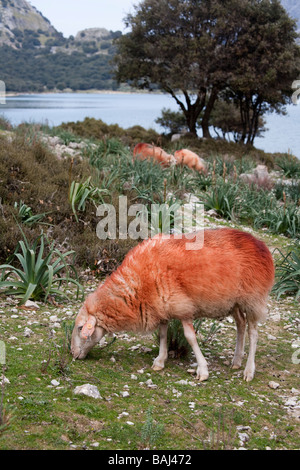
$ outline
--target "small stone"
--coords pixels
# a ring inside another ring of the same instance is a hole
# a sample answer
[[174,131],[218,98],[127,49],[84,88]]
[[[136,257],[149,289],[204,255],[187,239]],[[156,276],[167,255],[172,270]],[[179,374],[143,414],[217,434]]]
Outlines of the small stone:
[[99,442],[95,442],[90,445],[93,447],[99,447],[100,443],[99,445]]
[[126,423],[131,426],[135,425],[134,424],[133,422],[129,421],[126,422]]
[[37,309],[41,308],[39,306],[39,305],[35,302],[28,300],[27,300],[24,305],[25,307],[29,307]]
[[60,381],[59,383],[58,381],[54,379],[54,380],[51,381],[51,384],[56,387],[60,385]]
[[102,398],[97,387],[93,385],[89,384],[85,384],[81,386],[77,386],[74,390],[74,394],[79,395],[84,395],[97,399],[102,399]]
[[238,433],[238,436],[241,442],[241,444],[245,443],[245,442],[249,441],[249,435],[246,433]]
[[10,384],[9,378],[8,380],[3,374],[0,378],[0,387],[2,383],[3,384]]
[[51,315],[49,319],[51,323],[55,323],[59,321],[58,317],[55,315]]
[[279,388],[280,384],[279,386],[279,383],[272,381],[270,381],[269,384],[268,384],[271,389],[275,389]]
[[27,327],[24,329],[24,334],[23,332],[24,337],[30,337],[33,333],[33,331]]
[[124,398],[128,397],[129,396],[129,392],[127,391],[122,392],[124,391],[120,392],[120,395]]

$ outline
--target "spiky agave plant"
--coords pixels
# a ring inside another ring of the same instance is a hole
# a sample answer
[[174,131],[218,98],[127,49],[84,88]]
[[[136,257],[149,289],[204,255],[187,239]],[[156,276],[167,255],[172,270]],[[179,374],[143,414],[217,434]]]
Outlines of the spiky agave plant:
[[[54,242],[49,246],[46,255],[45,248],[45,237],[43,233],[35,239],[31,247],[23,233],[24,240],[19,241],[16,249],[10,260],[17,264],[4,264],[0,266],[0,293],[7,295],[12,295],[18,298],[23,305],[28,299],[47,301],[51,297],[68,298],[67,294],[61,288],[63,284],[67,285],[70,283],[76,286],[78,298],[79,292],[83,292],[83,288],[79,282],[76,270],[73,264],[67,261],[69,256],[74,254],[73,249],[63,254],[54,247]],[[74,278],[70,276],[70,270],[76,276]]]
[[291,295],[295,295],[296,300],[300,299],[300,243],[297,244],[286,256],[280,252],[281,256],[281,260],[277,264],[277,281],[274,286],[273,291],[279,299],[283,295],[289,294]]

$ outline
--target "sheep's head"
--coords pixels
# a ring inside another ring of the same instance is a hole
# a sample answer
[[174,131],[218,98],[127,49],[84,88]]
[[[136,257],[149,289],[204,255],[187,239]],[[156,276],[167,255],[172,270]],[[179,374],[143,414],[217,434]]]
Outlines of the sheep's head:
[[102,339],[106,333],[105,329],[97,325],[95,316],[88,314],[85,306],[83,306],[76,317],[75,324],[72,334],[71,346],[71,350],[72,354],[75,359],[84,359],[87,355],[90,350]]

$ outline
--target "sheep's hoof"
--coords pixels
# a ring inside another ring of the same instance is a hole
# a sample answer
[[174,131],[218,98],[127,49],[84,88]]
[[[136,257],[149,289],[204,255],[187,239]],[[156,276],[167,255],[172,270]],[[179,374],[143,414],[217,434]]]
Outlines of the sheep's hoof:
[[152,369],[155,371],[160,371],[164,369],[164,367],[162,366],[160,366],[153,364]]
[[254,372],[249,371],[245,370],[244,373],[244,380],[247,382],[249,382],[253,380],[254,376]]
[[237,370],[241,368],[241,364],[232,364],[231,368],[234,370]]
[[197,374],[196,379],[200,382],[206,381],[208,379],[209,375],[209,373],[207,372],[203,373],[197,372]]

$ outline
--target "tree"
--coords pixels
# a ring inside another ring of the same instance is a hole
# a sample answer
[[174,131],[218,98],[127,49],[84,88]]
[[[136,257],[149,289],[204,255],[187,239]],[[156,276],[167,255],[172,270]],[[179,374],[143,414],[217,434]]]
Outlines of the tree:
[[190,132],[196,134],[196,123],[200,114],[207,105],[216,99],[217,91],[217,85],[210,76],[216,62],[213,58],[216,48],[216,40],[213,36],[215,13],[215,8],[212,8],[211,3],[220,4],[219,0],[215,2],[203,1],[161,0],[145,0],[135,7],[135,15],[127,15],[126,25],[131,27],[131,33],[124,35],[117,40],[118,51],[115,58],[117,65],[116,78],[120,81],[129,81],[137,87],[152,89],[153,85],[157,84],[159,88],[170,94],[176,101],[184,115]]
[[152,90],[154,85],[173,96],[184,115],[190,132],[197,134],[196,125],[198,119],[201,114],[201,125],[204,137],[210,137],[209,129],[211,113],[221,91],[230,88],[231,98],[237,100],[239,104],[244,130],[241,140],[253,143],[258,127],[259,118],[268,108],[277,110],[287,102],[292,82],[295,78],[299,49],[296,43],[296,23],[290,19],[278,0],[145,0],[135,7],[135,13],[127,16],[125,23],[132,31],[116,40],[118,50],[115,57],[116,69],[116,77],[119,82],[127,81],[137,87]]
[[238,42],[232,51],[235,57],[234,73],[229,77],[227,94],[240,109],[242,128],[240,142],[253,145],[255,138],[258,134],[262,121],[262,116],[268,112],[284,113],[286,104],[291,101],[292,83],[300,72],[300,49],[296,41],[298,36],[296,32],[297,26],[295,21],[290,18],[278,0],[253,0],[240,2],[240,16],[245,19],[240,26]]

